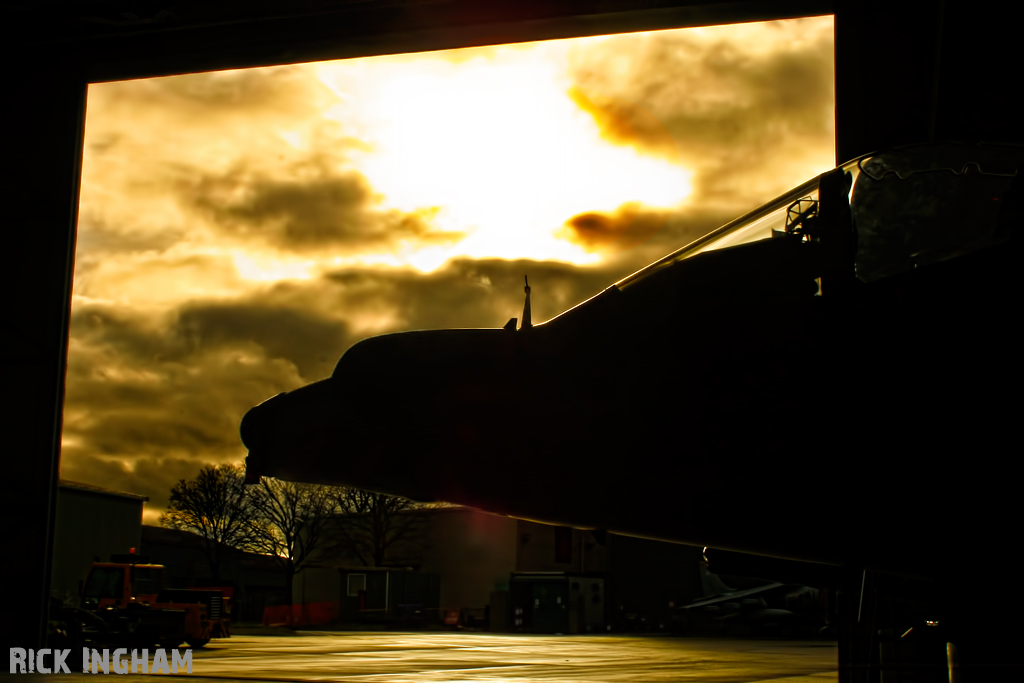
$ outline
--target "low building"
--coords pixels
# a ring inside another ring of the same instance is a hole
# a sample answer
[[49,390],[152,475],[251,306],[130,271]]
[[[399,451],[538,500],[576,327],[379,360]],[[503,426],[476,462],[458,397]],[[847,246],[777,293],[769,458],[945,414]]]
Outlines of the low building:
[[68,602],[77,604],[81,582],[85,580],[91,566],[96,561],[108,561],[113,553],[127,553],[140,548],[142,541],[142,520],[143,506],[149,497],[61,479],[58,485],[52,564],[51,594]]
[[296,575],[294,584],[294,598],[299,608],[293,612],[271,609],[267,611],[265,623],[286,623],[321,624],[333,622],[357,622],[399,624],[409,628],[417,628],[438,620],[440,612],[440,576],[404,567],[371,567],[327,566],[321,564],[314,567],[307,567]]
[[426,547],[419,570],[440,576],[440,606],[443,611],[462,610],[483,611],[490,602],[491,593],[496,590],[507,590],[509,578],[516,567],[517,520],[465,507],[450,507],[429,511],[433,518]]
[[[516,567],[516,520],[464,507],[453,506],[420,510],[408,513],[417,517],[416,532],[390,548],[383,567],[375,567],[341,543],[326,546],[295,578],[293,595],[297,605],[309,605],[302,614],[337,615],[329,620],[352,621],[410,620],[417,612],[424,621],[442,622],[450,614],[469,615],[482,622],[496,590],[507,590],[509,578]],[[337,608],[324,607],[327,602],[336,604]]]
[[469,508],[454,506],[413,511],[417,518],[417,534],[390,547],[384,567],[375,567],[340,544],[328,545],[293,580],[295,607],[275,612],[272,620],[300,623],[407,621],[413,612],[422,615],[427,623],[450,622],[457,613],[459,625],[486,627],[496,631],[571,633],[632,630],[653,631],[668,629],[674,608],[703,596],[699,567],[702,548],[517,520]]
[[530,632],[561,632],[572,633],[602,630],[629,631],[655,631],[668,629],[674,608],[700,598],[703,594],[699,568],[703,550],[698,547],[555,526],[520,520],[517,527],[518,536],[516,570],[513,576],[508,630]]
[[164,565],[164,581],[167,588],[231,587],[233,604],[232,617],[236,622],[261,622],[266,607],[286,604],[288,600],[286,575],[273,557],[245,552],[232,548],[224,548],[218,579],[214,579],[204,548],[204,538],[190,532],[155,526],[143,525],[141,548],[150,562]]

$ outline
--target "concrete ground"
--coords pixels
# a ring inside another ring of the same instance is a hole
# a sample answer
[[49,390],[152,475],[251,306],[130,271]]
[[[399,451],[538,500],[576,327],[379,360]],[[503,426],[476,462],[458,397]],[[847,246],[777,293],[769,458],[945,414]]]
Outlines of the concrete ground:
[[[750,683],[766,681],[800,683],[837,682],[835,643],[820,641],[776,641],[693,639],[650,636],[552,636],[441,632],[420,633],[380,632],[323,633],[306,631],[290,637],[245,635],[211,642],[206,648],[193,651],[192,678],[211,679],[312,682],[327,681],[354,681],[379,683],[461,681],[543,681],[547,682],[686,681],[717,683]],[[82,683],[85,674],[64,675],[16,675],[19,681],[37,680],[49,683]],[[151,683],[153,675],[119,675],[119,683]],[[15,680],[15,676],[4,673],[0,678]]]

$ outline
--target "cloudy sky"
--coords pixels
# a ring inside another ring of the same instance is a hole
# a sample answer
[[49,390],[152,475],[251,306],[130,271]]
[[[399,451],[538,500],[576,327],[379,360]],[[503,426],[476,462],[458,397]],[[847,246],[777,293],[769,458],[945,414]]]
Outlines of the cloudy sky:
[[203,464],[239,462],[245,457],[237,426],[246,409],[273,395],[328,376],[341,353],[361,338],[392,331],[444,327],[499,327],[522,310],[522,275],[530,275],[534,321],[544,321],[672,250],[834,165],[832,19],[828,17],[382,57],[92,85],[89,92],[63,437],[62,478],[148,495],[146,522],[154,524],[175,481],[195,475]]

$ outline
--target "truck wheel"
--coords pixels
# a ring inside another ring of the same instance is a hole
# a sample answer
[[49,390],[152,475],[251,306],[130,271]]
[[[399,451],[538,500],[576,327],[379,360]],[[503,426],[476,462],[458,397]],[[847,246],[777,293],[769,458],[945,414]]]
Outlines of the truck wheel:
[[211,640],[208,638],[201,638],[197,639],[190,639],[186,640],[189,646],[197,649],[205,646]]

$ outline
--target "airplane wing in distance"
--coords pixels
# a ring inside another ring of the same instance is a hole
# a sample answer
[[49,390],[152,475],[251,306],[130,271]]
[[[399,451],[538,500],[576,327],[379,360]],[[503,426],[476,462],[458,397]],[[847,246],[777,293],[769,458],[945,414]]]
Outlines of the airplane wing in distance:
[[[678,607],[673,618],[675,632],[683,632],[713,634],[726,632],[732,634],[818,635],[827,624],[819,590],[809,587],[770,581],[740,589],[731,588],[717,575],[708,571],[707,562],[700,562],[700,571],[705,597]],[[743,577],[733,577],[747,584],[759,580]]]
[[691,609],[720,603],[730,601],[734,601],[771,590],[784,585],[785,584],[772,583],[762,586],[726,593],[722,593],[712,597],[703,599],[681,606],[682,609]]

